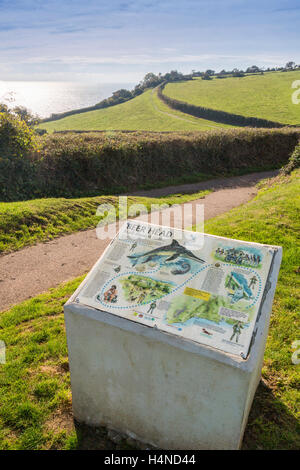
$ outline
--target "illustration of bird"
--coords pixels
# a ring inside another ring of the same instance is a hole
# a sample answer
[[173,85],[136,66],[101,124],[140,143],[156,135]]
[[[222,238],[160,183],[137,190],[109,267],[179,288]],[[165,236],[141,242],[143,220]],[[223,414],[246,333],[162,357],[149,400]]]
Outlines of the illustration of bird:
[[205,334],[210,335],[211,335],[213,334],[209,332],[204,328],[202,328],[202,330]]

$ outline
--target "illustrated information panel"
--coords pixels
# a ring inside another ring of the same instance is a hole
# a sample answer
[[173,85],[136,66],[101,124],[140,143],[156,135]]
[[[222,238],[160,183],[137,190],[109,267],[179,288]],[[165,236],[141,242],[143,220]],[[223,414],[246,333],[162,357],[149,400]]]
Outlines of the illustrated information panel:
[[237,355],[247,355],[274,253],[274,249],[266,246],[165,227],[134,221],[127,221],[94,267],[76,298],[77,302],[177,335]]

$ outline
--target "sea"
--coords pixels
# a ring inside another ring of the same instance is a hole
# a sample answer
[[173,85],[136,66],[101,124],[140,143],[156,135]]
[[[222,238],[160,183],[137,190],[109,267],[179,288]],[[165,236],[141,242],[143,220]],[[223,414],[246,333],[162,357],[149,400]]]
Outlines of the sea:
[[59,113],[88,106],[91,106],[108,97],[115,91],[121,88],[125,88],[130,90],[134,87],[134,83],[91,83],[73,82],[51,81],[0,81],[0,103],[4,103],[11,108],[18,106],[24,106],[34,114],[42,118],[48,117],[53,113]]

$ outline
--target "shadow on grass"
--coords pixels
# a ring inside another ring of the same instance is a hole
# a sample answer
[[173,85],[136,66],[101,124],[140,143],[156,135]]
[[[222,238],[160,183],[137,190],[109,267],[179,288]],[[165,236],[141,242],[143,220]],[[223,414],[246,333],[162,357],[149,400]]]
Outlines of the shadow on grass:
[[291,412],[280,399],[274,395],[273,391],[269,388],[261,381],[256,392],[251,410],[249,416],[248,422],[243,440],[242,449],[246,450],[250,449],[283,450],[295,450],[300,448],[300,422],[295,418]]
[[249,185],[255,185],[265,178],[271,178],[277,176],[279,170],[272,166],[270,166],[263,169],[255,168],[240,169],[221,176],[214,175],[210,176],[206,175],[199,175],[198,180],[192,175],[186,178],[182,177],[181,182],[177,185],[175,178],[173,181],[169,180],[169,182],[160,187],[157,186],[153,189],[153,185],[143,189],[126,192],[125,195],[129,196],[152,197],[165,197],[180,192],[186,194],[190,194],[204,190],[210,190],[227,189],[249,187]]

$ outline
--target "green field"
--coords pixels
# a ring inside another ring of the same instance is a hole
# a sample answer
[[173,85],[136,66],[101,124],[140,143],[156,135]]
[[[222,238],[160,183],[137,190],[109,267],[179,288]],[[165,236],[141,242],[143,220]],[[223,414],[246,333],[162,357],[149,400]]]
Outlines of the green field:
[[[128,442],[112,443],[104,429],[91,432],[82,427],[75,430],[72,415],[70,381],[66,340],[64,326],[63,305],[82,280],[82,277],[24,302],[0,314],[0,337],[7,345],[7,364],[0,364],[0,449],[117,449],[128,449]],[[205,227],[206,232],[223,236],[283,246],[283,259],[273,309],[263,371],[264,386],[260,385],[255,396],[243,443],[243,449],[300,449],[299,422],[299,366],[292,363],[292,343],[299,338],[299,268],[296,263],[299,258],[299,245],[297,241],[299,230],[300,175],[299,170],[290,177],[278,178],[274,184],[265,186],[254,200],[208,222]]]
[[190,116],[186,114],[173,110],[159,100],[156,94],[156,90],[148,90],[141,95],[124,103],[104,109],[77,114],[55,121],[42,123],[38,127],[45,129],[49,132],[67,130],[134,130],[157,131],[185,131],[206,130],[213,129],[217,127],[230,127]]
[[269,72],[262,75],[253,75],[240,78],[236,77],[209,80],[195,79],[191,81],[167,84],[163,92],[166,96],[195,105],[228,112],[249,117],[254,117],[266,119],[286,124],[300,124],[300,104],[297,105],[292,103],[292,93],[296,90],[291,88],[293,82],[300,79],[300,71],[295,71],[291,72]]

